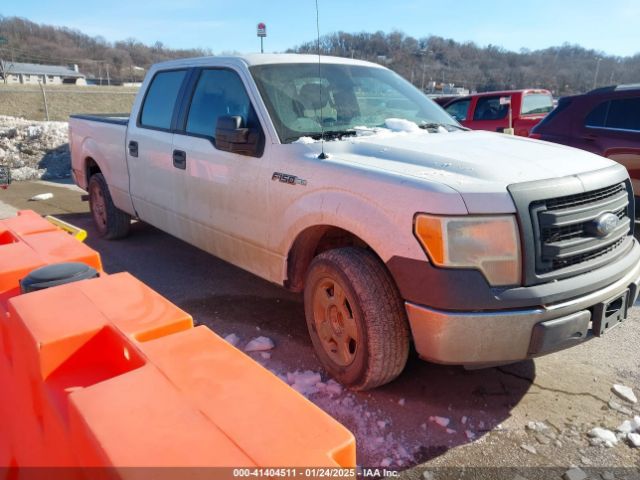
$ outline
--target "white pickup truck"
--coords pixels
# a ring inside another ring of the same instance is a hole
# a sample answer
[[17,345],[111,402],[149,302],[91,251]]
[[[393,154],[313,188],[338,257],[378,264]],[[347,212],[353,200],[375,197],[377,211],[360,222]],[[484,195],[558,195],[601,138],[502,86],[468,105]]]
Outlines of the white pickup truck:
[[139,219],[265,279],[304,294],[307,327],[320,361],[336,379],[355,389],[373,388],[399,376],[406,362],[412,340],[420,357],[438,363],[480,366],[514,362],[562,349],[603,333],[624,320],[637,297],[640,278],[640,247],[634,237],[633,191],[625,168],[604,158],[564,146],[488,132],[466,130],[414,87],[386,68],[366,62],[328,57],[265,54],[240,57],[213,57],[172,61],[152,66],[135,101],[130,117],[75,115],[69,121],[74,182],[89,192],[90,206],[99,233],[110,240],[127,235],[131,218]]

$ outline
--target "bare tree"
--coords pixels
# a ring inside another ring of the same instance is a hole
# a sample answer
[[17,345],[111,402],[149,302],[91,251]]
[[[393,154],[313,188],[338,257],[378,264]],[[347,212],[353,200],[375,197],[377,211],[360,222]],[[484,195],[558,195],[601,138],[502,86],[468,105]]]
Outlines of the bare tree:
[[14,66],[13,62],[5,60],[0,58],[0,78],[2,78],[4,84],[7,84],[8,80],[8,76],[11,72],[14,67]]

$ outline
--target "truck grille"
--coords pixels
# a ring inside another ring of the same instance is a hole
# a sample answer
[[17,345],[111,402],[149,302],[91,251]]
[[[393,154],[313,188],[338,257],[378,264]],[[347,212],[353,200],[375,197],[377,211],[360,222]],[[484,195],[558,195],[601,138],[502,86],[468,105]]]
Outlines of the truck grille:
[[[544,275],[581,264],[598,263],[598,259],[605,262],[622,247],[631,231],[631,223],[629,207],[629,195],[625,183],[621,183],[587,192],[531,202],[529,208],[534,231],[538,232],[536,245],[535,272],[539,275]],[[603,236],[596,231],[597,218],[606,213],[614,213],[618,218],[618,223],[611,232]]]

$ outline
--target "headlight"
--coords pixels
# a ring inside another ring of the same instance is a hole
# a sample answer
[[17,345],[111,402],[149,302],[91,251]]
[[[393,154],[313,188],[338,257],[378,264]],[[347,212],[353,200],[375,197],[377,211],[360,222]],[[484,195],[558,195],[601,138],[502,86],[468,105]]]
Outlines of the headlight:
[[481,271],[492,286],[521,284],[521,261],[519,237],[515,217],[510,215],[492,216],[472,216],[446,217],[418,214],[415,221],[415,234],[435,265],[447,268],[475,268]]

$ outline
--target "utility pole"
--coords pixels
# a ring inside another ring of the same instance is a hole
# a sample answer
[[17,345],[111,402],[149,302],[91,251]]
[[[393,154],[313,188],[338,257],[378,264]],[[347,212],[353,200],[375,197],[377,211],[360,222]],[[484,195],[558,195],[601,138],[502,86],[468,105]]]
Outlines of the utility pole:
[[109,65],[107,62],[105,65],[106,69],[106,73],[107,77],[108,86],[110,86],[110,82],[109,69]]
[[597,84],[597,80],[599,69],[600,62],[602,61],[602,58],[598,58],[597,61],[594,77],[593,85],[593,89],[595,89]]

